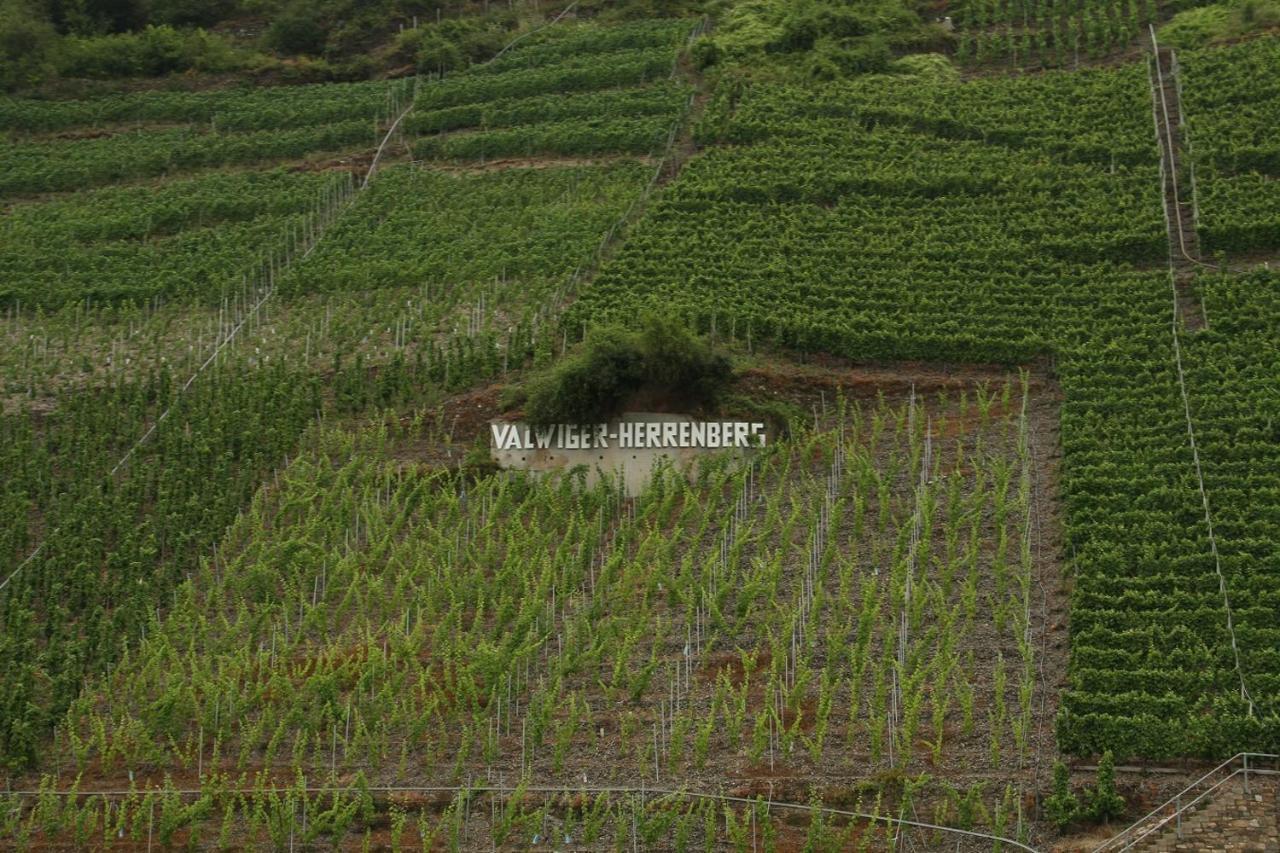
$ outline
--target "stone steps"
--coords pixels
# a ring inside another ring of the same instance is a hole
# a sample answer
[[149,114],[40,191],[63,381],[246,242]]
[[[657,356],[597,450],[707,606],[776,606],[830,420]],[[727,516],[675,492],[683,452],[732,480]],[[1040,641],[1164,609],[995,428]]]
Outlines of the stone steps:
[[1216,851],[1223,853],[1280,853],[1280,814],[1277,810],[1276,783],[1251,779],[1251,791],[1247,795],[1243,788],[1243,780],[1237,777],[1226,784],[1195,810],[1183,815],[1181,838],[1173,822],[1131,849],[1145,853],[1182,853]]

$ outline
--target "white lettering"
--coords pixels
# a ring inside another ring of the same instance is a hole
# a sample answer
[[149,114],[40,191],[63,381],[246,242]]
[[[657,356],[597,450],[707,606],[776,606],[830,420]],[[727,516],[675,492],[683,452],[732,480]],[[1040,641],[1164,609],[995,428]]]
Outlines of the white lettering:
[[685,421],[628,421],[594,424],[561,424],[533,427],[524,424],[490,423],[492,445],[497,450],[545,450],[553,447],[568,450],[606,449],[612,445],[621,449],[645,449],[702,448],[711,449],[764,447],[767,442],[766,424],[762,422],[714,421]]
[[691,445],[696,448],[701,448],[706,447],[707,441],[707,435],[706,424],[702,422],[695,422],[690,426],[691,437]]

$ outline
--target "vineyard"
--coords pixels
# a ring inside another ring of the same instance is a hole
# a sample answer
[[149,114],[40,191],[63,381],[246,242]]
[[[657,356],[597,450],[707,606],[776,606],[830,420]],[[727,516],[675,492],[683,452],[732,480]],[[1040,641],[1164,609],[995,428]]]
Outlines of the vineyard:
[[1269,39],[1212,51],[1198,51],[1179,58],[1185,70],[1184,90],[1195,183],[1197,214],[1207,250],[1226,253],[1273,252],[1280,248],[1280,148],[1273,131],[1280,114],[1277,102],[1276,74],[1280,71],[1280,49]]
[[0,127],[14,140],[90,128],[138,129],[158,124],[206,124],[214,129],[248,131],[309,127],[361,118],[371,120],[385,114],[389,96],[398,84],[394,83],[355,83],[287,87],[237,88],[196,92],[156,91],[104,96],[90,99],[41,101],[12,98],[0,99]]
[[408,130],[420,135],[412,147],[418,159],[475,160],[538,155],[660,154],[692,98],[692,87],[676,81],[678,53],[695,28],[687,21],[647,22],[604,29],[589,26],[550,28],[501,58],[419,90]]
[[[978,798],[997,832],[1013,832],[1020,789],[1040,765],[1052,709],[1041,696],[1046,602],[1038,578],[1047,500],[1033,480],[1031,436],[1053,412],[1015,378],[888,404],[832,402],[826,416],[746,469],[712,464],[689,481],[671,473],[635,502],[622,502],[609,485],[582,495],[572,481],[523,482],[490,476],[462,490],[453,478],[404,462],[404,443],[420,434],[422,424],[383,423],[362,433],[313,428],[302,453],[232,526],[213,559],[174,591],[174,606],[108,679],[73,703],[59,748],[71,774],[89,767],[104,781],[163,765],[180,774],[275,783],[460,785],[471,779],[538,779],[547,784],[618,785],[637,779],[704,787],[742,779],[765,767],[802,793],[806,781],[850,787],[873,766],[981,780],[989,769],[1009,787],[908,785],[944,824],[961,799]],[[171,832],[214,832],[200,803]],[[250,837],[272,831],[249,819]],[[317,822],[316,834],[346,831]]]
[[958,34],[957,57],[966,63],[1017,68],[1036,68],[1079,67],[1082,61],[1096,60],[1132,48],[1150,23],[1156,20],[1159,6],[1154,0],[1074,0],[1068,3],[1049,0],[1020,0],[1014,3],[995,0],[963,0],[953,8],[953,19]]
[[[732,147],[711,150],[688,168],[570,313],[569,326],[665,304],[701,327],[746,340],[882,360],[909,359],[1016,363],[1051,354],[1064,391],[1062,488],[1074,575],[1071,676],[1058,721],[1058,747],[1069,754],[1115,753],[1161,759],[1184,754],[1228,754],[1257,741],[1275,744],[1280,723],[1269,656],[1276,622],[1276,577],[1263,569],[1275,551],[1256,547],[1252,528],[1218,526],[1212,547],[1201,505],[1169,331],[1169,280],[1160,267],[1167,251],[1153,151],[1141,158],[1133,144],[1150,129],[1141,68],[1029,78],[1009,84],[1021,97],[1008,134],[983,127],[1012,98],[987,97],[999,81],[976,82],[974,97],[945,93],[964,120],[934,116],[929,97],[902,98],[886,116],[881,91],[858,84],[845,100],[830,89],[804,100],[783,87],[759,86],[718,97],[738,103],[732,112],[709,107],[703,137],[742,140]],[[1089,154],[1059,145],[1060,103],[1070,86],[1080,125],[1115,127],[1111,151],[1105,138],[1083,138]],[[1255,518],[1249,492],[1211,488],[1218,515]],[[1216,382],[1197,387],[1196,349],[1189,347],[1191,409],[1220,399]],[[1235,370],[1261,377],[1267,370],[1239,346]],[[1126,85],[1128,98],[1107,98],[1094,92]],[[1200,453],[1211,470],[1214,447]],[[1046,116],[1037,130],[1035,104]]]
[[[6,168],[0,183],[0,197],[69,190],[223,166],[240,166],[296,159],[313,154],[346,152],[367,146],[378,135],[377,120],[390,110],[394,97],[406,95],[404,83],[392,85],[331,92],[320,86],[306,97],[283,104],[281,97],[271,98],[252,92],[109,98],[105,103],[55,102],[37,105],[14,103],[0,106],[9,138],[0,145]],[[74,131],[79,124],[91,125],[99,115],[121,123],[109,130]],[[56,138],[33,138],[31,133],[53,127],[63,132]]]
[[[75,98],[0,96],[0,769],[0,848],[753,850],[1051,849],[1064,833],[1090,848],[1213,763],[1241,751],[1280,752],[1280,280],[1280,149],[1276,140],[1280,41],[1272,35],[1151,58],[1148,28],[1174,10],[1139,0],[1055,4],[963,0],[950,6],[948,74],[913,65],[819,82],[780,66],[710,56],[716,17],[655,18],[513,4],[504,44],[460,69],[419,56],[392,80],[286,86],[157,87]],[[488,459],[490,419],[519,419],[525,391],[547,371],[655,315],[689,328],[733,366],[728,392],[702,415],[769,420],[769,445],[740,459],[710,454],[689,470],[664,466],[635,499],[614,481],[500,472]],[[1177,249],[1180,205],[1204,258]],[[1157,144],[1173,97],[1178,142]],[[465,16],[432,32],[464,32]]]

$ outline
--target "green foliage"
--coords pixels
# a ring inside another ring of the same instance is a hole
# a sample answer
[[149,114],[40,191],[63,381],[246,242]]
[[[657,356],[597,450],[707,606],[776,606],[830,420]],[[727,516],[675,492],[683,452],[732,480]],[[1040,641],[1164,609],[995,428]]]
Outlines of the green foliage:
[[298,158],[311,152],[340,150],[367,142],[371,135],[369,123],[357,119],[326,125],[285,130],[200,133],[185,129],[120,134],[88,139],[0,143],[0,156],[5,157],[7,168],[0,176],[0,194],[31,193],[67,190],[115,182],[123,179],[156,176],[181,170]]
[[158,24],[167,24],[180,27],[186,26],[205,27],[221,22],[239,11],[240,0],[150,0],[150,10],[152,21]]
[[236,70],[245,66],[247,58],[222,37],[201,30],[179,31],[167,25],[147,27],[136,33],[90,36],[68,36],[61,42],[56,53],[58,73],[66,77],[108,78],[145,76],[153,77],[191,69],[216,73]]
[[1125,801],[1117,792],[1115,784],[1114,757],[1112,751],[1108,749],[1102,755],[1098,765],[1096,786],[1086,792],[1081,811],[1092,821],[1098,823],[1108,823],[1112,820],[1123,816],[1125,809]]
[[1201,223],[1207,248],[1232,252],[1275,249],[1275,231],[1280,220],[1280,154],[1280,140],[1274,131],[1280,120],[1280,38],[1257,38],[1226,47],[1179,52],[1183,73],[1183,109],[1188,125],[1186,132],[1195,165]]
[[307,0],[294,0],[285,6],[274,18],[266,34],[267,45],[282,53],[319,55],[323,52],[328,35],[328,31],[313,4]]
[[198,123],[224,130],[295,130],[356,119],[372,120],[385,114],[389,94],[406,84],[402,81],[259,87],[237,87],[199,91],[148,91],[64,100],[49,100],[30,98],[0,98],[0,128],[17,134],[40,133],[129,122],[150,123]]
[[869,73],[882,72],[890,68],[892,54],[885,40],[877,36],[870,36],[865,38],[849,41],[842,41],[827,37],[820,39],[813,49],[809,62],[809,75],[816,79],[829,80]]
[[943,45],[941,31],[925,24],[920,16],[903,0],[883,0],[854,4],[828,0],[753,0],[732,5],[713,35],[700,41],[693,54],[701,68],[720,62],[743,64],[758,74],[760,63],[768,57],[781,68],[794,68],[815,79],[834,79],[881,71],[887,69],[896,50],[920,50]]
[[1096,785],[1084,790],[1082,798],[1078,798],[1072,791],[1067,766],[1061,761],[1054,762],[1052,792],[1044,801],[1046,817],[1061,831],[1074,822],[1107,823],[1124,815],[1126,803],[1116,790],[1113,753],[1109,749],[1103,752],[1098,765]]
[[707,342],[694,336],[676,322],[652,313],[644,319],[638,332],[615,326],[591,329],[582,347],[547,371],[527,380],[526,418],[533,424],[602,422],[619,413],[628,400],[641,391],[674,406],[713,407],[731,377],[728,359],[714,351]]
[[[417,140],[413,148],[416,159],[481,159],[544,154],[585,155],[608,153],[658,154],[665,146],[674,127],[691,102],[691,87],[669,80],[681,38],[692,26],[686,21],[642,21],[612,28],[582,25],[538,31],[506,53],[456,76],[420,88],[416,113],[407,124],[407,130],[438,134]],[[474,129],[467,133],[442,133],[465,128]]]
[[467,61],[462,47],[455,41],[435,29],[410,30],[399,39],[400,49],[410,51],[417,70],[421,73],[447,74],[465,67]]
[[50,18],[60,31],[82,35],[91,35],[123,32],[141,28],[148,23],[148,4],[143,0],[48,0],[46,8]]
[[[1144,64],[1071,74],[1058,73],[941,84],[877,76],[819,86],[727,81],[716,94],[700,137],[732,143],[709,150],[683,170],[569,312],[568,324],[624,319],[657,308],[733,339],[874,360],[1020,362],[1050,352],[1066,398],[1062,412],[1066,507],[1076,583],[1072,609],[1072,676],[1058,724],[1058,745],[1070,755],[1215,756],[1277,741],[1276,716],[1241,702],[1218,585],[1192,470],[1186,466],[1186,422],[1170,342],[1168,278],[1148,271],[1168,258]],[[1217,462],[1205,488],[1223,496],[1214,513],[1218,548],[1233,539],[1222,565],[1230,593],[1250,690],[1274,692],[1272,655],[1277,587],[1263,570],[1276,523],[1261,518],[1255,507],[1274,504],[1275,478],[1248,489],[1240,481],[1244,467],[1277,464],[1263,436],[1274,433],[1267,405],[1246,389],[1277,368],[1262,329],[1276,327],[1274,288],[1263,287],[1249,300],[1233,289],[1221,290],[1224,316],[1261,318],[1249,345],[1211,335],[1183,345],[1185,366],[1201,378],[1187,383],[1199,442],[1215,441]],[[1275,147],[1276,45],[1262,42],[1185,57],[1185,102],[1205,202],[1204,161],[1267,164]],[[1266,178],[1248,178],[1217,198],[1217,222],[1236,223],[1241,244],[1266,244],[1272,205]],[[1248,424],[1248,450],[1231,448],[1229,436]],[[1221,397],[1218,384],[1234,376],[1240,397]]]
[[1233,17],[1231,7],[1224,4],[1215,4],[1186,10],[1178,13],[1166,24],[1159,29],[1159,38],[1161,42],[1180,49],[1202,47],[1227,36]]
[[1214,43],[1242,37],[1251,33],[1280,26],[1280,3],[1275,0],[1232,0],[1226,2],[1192,8],[1179,12],[1159,30],[1160,42],[1181,49],[1201,48]]
[[0,0],[0,91],[31,86],[39,83],[53,71],[53,54],[56,35],[52,26],[34,13],[28,0]]
[[[174,377],[165,372],[109,390],[70,398],[38,437],[24,428],[25,419],[6,415],[0,422],[6,445],[4,495],[27,494],[40,507],[47,525],[39,557],[3,591],[6,613],[30,608],[43,622],[37,646],[34,620],[6,620],[5,631],[12,638],[0,647],[0,669],[15,705],[0,720],[0,755],[10,765],[24,763],[56,713],[70,705],[85,677],[108,668],[154,617],[155,601],[175,586],[216,532],[225,528],[265,474],[295,442],[318,408],[313,380],[273,368],[225,385],[197,384],[173,413],[171,430],[158,430],[153,442],[137,454],[117,487],[109,487],[108,470],[145,426],[173,392]],[[171,730],[190,715],[189,694],[178,689],[157,698],[145,715],[158,730]],[[32,476],[56,480],[67,499],[56,504],[34,497]],[[59,447],[58,473],[24,466],[20,476],[14,468],[22,453],[50,465],[49,447]],[[9,526],[0,537],[5,553],[31,549]],[[99,586],[103,571],[114,579],[108,591]],[[183,435],[184,429],[194,430],[195,440]],[[103,418],[114,425],[106,432]]]
[[[966,64],[993,65],[1016,68],[1055,67],[1077,67],[1082,59],[1099,59],[1130,48],[1146,36],[1148,24],[1158,20],[1157,5],[1153,0],[1126,2],[1119,0],[1084,0],[1067,10],[1052,12],[1046,6],[1017,8],[983,0],[966,0],[949,8],[957,34],[957,57]],[[1163,4],[1159,8],[1166,11],[1171,7]]]
[[1079,801],[1071,791],[1068,768],[1062,761],[1055,761],[1053,767],[1053,791],[1045,801],[1045,812],[1047,817],[1060,831],[1078,818],[1080,811]]
[[578,92],[638,84],[663,78],[671,71],[673,51],[660,48],[622,51],[608,62],[589,56],[555,65],[514,70],[500,74],[463,74],[420,87],[418,102],[419,108],[432,109],[506,98],[525,98],[555,92]]
[[655,116],[575,119],[521,126],[514,128],[430,137],[418,141],[413,148],[415,159],[476,159],[545,154],[577,155],[582,156],[607,153],[654,154],[662,151],[672,124],[672,116]]
[[407,132],[427,133],[469,128],[501,128],[558,121],[593,118],[601,121],[613,116],[638,117],[648,115],[662,115],[673,117],[679,113],[691,93],[690,87],[672,82],[661,82],[638,87],[569,94],[558,93],[469,104],[412,113],[406,120],[405,128]]
[[934,84],[957,83],[960,79],[959,71],[947,55],[938,53],[919,53],[904,56],[894,61],[889,68],[891,73],[914,76]]

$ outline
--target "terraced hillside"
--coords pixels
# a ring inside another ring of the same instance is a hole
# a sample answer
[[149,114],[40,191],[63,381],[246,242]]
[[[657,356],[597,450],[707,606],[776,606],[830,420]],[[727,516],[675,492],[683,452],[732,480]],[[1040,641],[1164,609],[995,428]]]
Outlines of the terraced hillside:
[[[690,166],[572,311],[570,323],[636,313],[657,302],[674,307],[702,327],[783,346],[867,358],[1009,363],[1049,356],[1062,386],[1063,495],[1074,584],[1071,676],[1059,722],[1059,745],[1066,753],[1169,757],[1226,754],[1278,738],[1273,653],[1280,589],[1271,570],[1276,530],[1265,520],[1268,503],[1210,477],[1202,495],[1187,427],[1211,441],[1217,425],[1195,416],[1220,403],[1225,389],[1210,372],[1234,357],[1233,373],[1268,376],[1270,353],[1234,343],[1231,334],[1214,330],[1192,338],[1169,325],[1173,310],[1145,68],[1137,67],[937,87],[889,80],[805,94],[767,85],[719,95],[734,108],[710,111],[703,135],[730,142]],[[1262,275],[1262,322],[1274,325],[1274,279]],[[1200,448],[1205,467],[1234,456],[1230,447]],[[1247,406],[1238,408],[1238,429],[1270,422]],[[1186,401],[1173,336],[1185,350]],[[1233,518],[1252,518],[1263,527],[1230,525]],[[1197,361],[1212,351],[1215,368]]]
[[[1113,763],[1194,768],[1241,751],[1280,752],[1280,287],[1274,123],[1276,36],[1149,59],[1140,53],[1139,26],[1171,10],[1123,3],[1047,7],[965,3],[952,8],[957,55],[832,82],[708,60],[708,18],[650,18],[606,25],[559,7],[467,71],[380,82],[0,101],[0,383],[0,764],[0,846],[401,849],[835,849],[1046,848],[1095,822],[1135,817],[1185,778],[1122,775],[1119,802],[1107,781]],[[683,321],[731,357],[736,376],[710,416],[769,418],[772,445],[743,464],[716,458],[689,472],[667,470],[636,500],[570,475],[534,480],[487,465],[488,420],[513,413],[528,375],[653,314]],[[1187,207],[1204,257],[1177,257],[1166,210]],[[1176,98],[1173,158],[1159,145],[1160,95]]]

